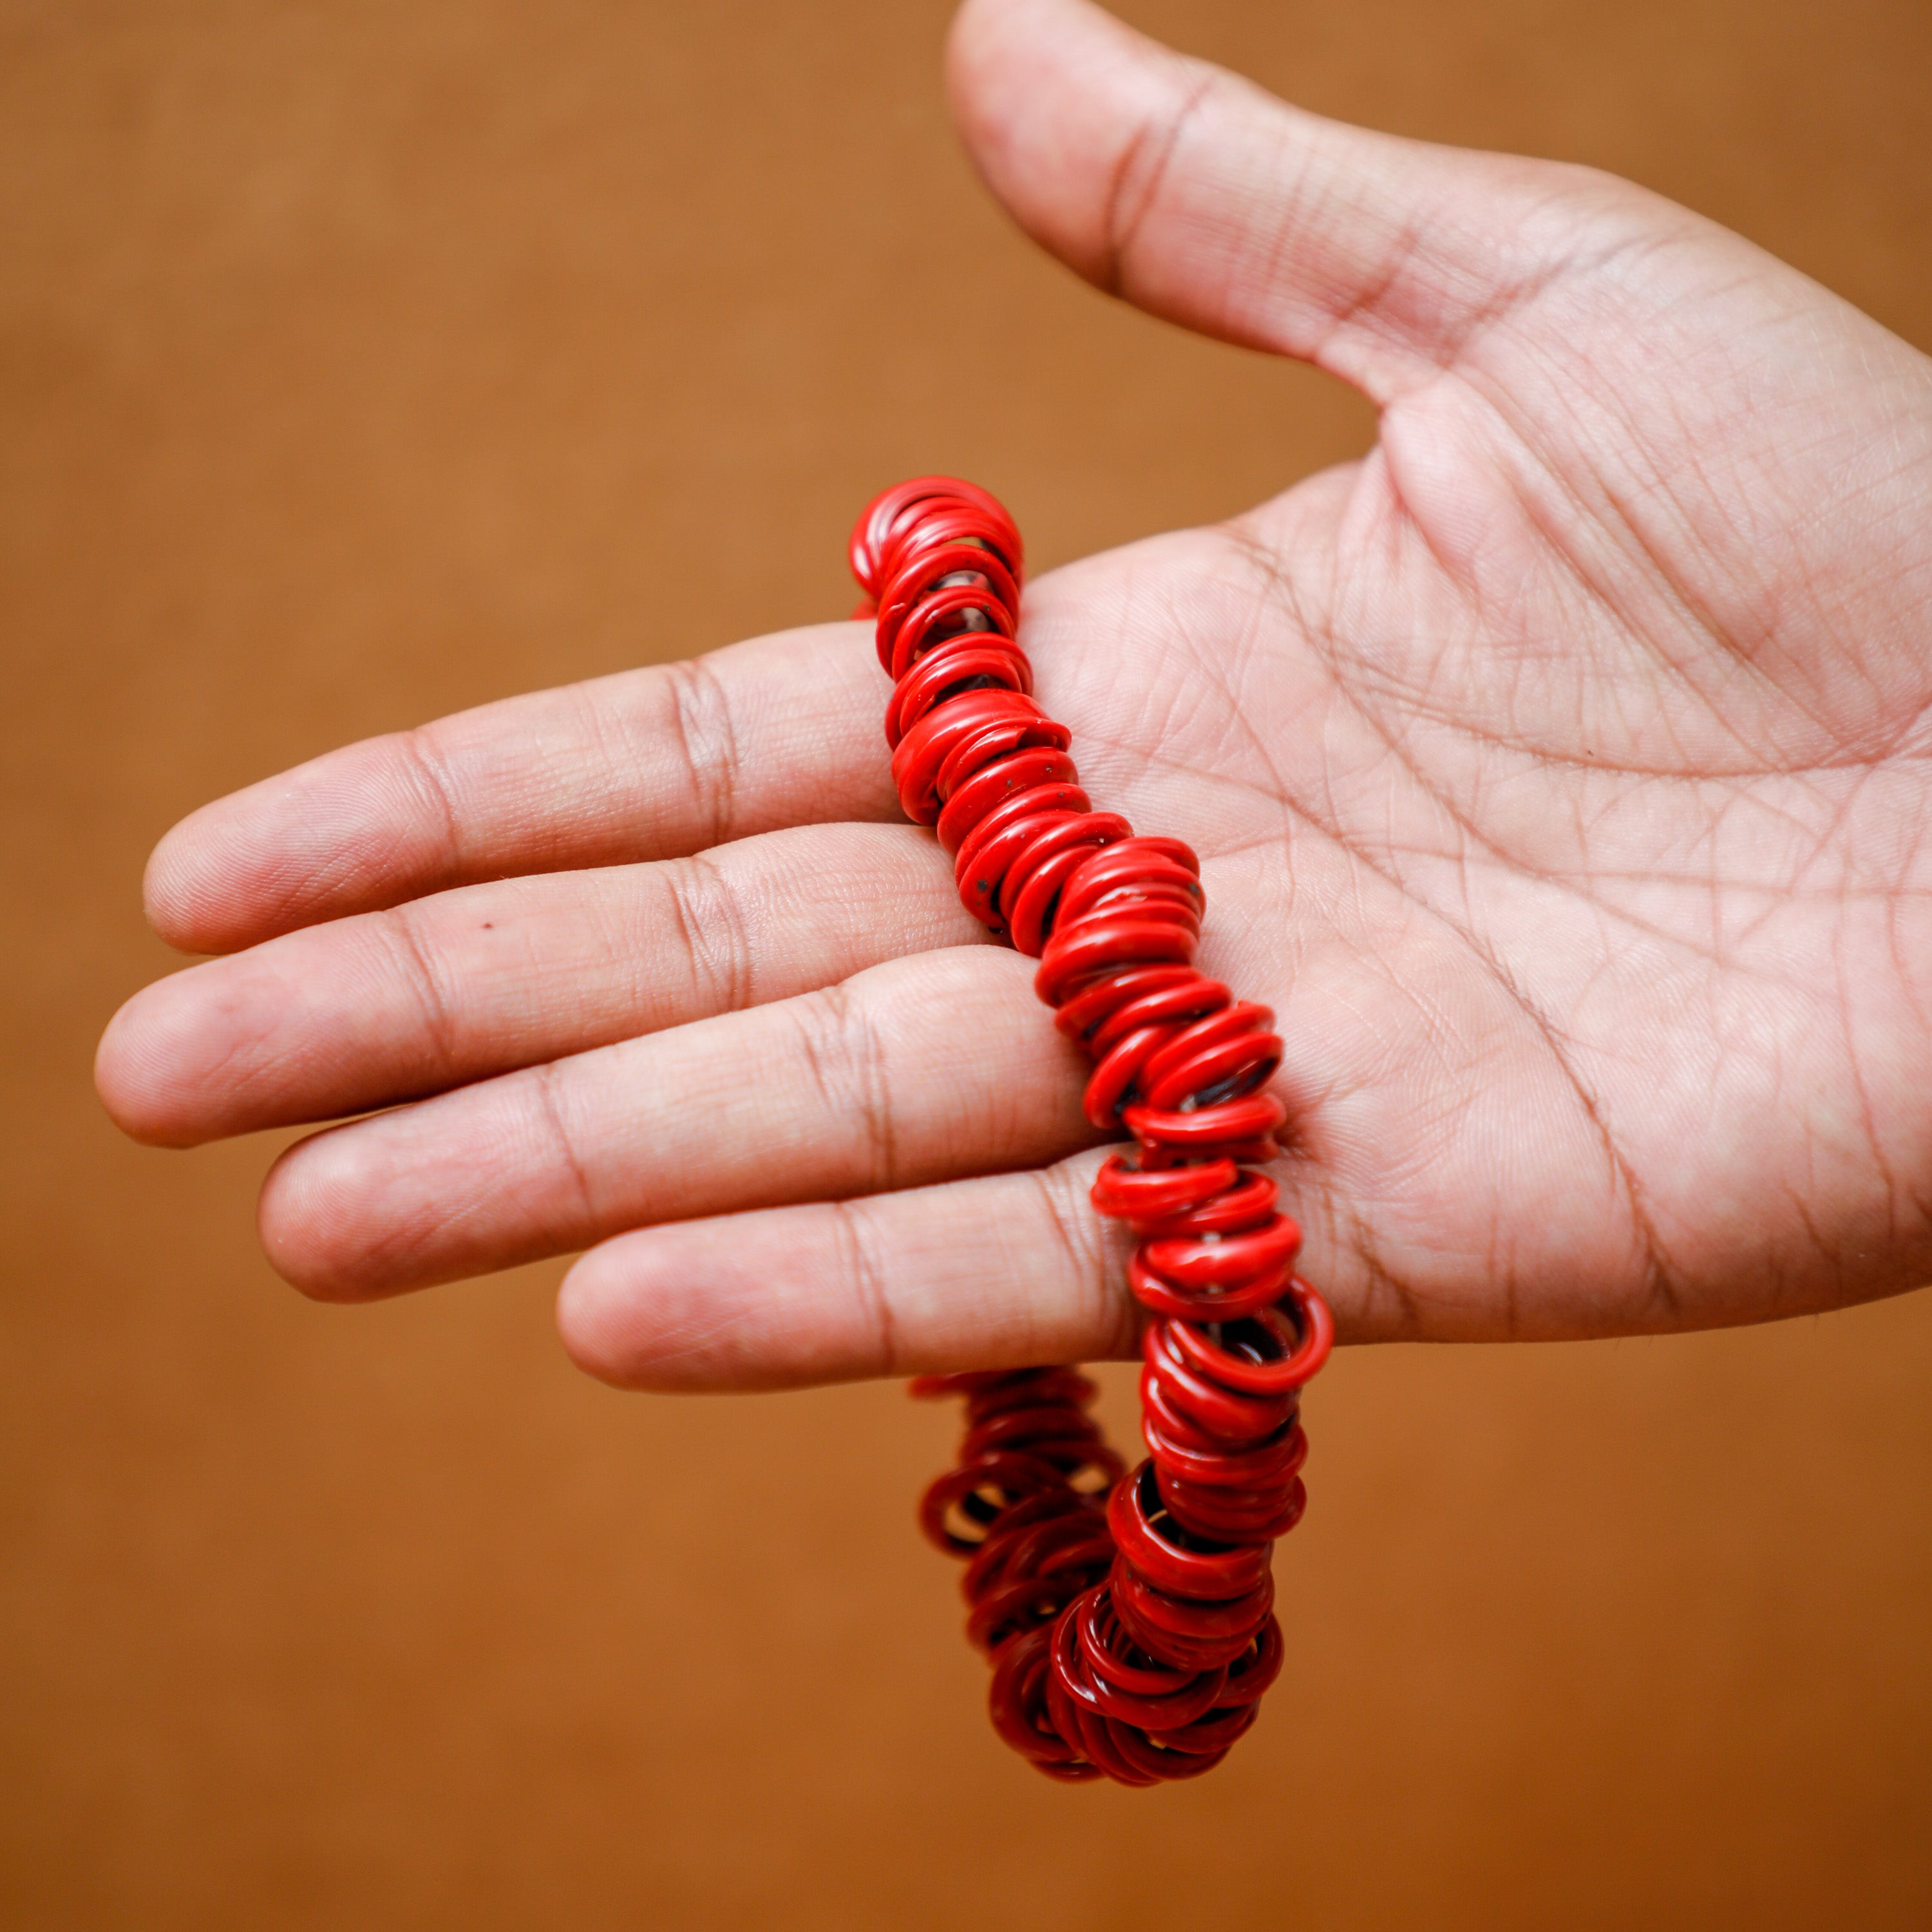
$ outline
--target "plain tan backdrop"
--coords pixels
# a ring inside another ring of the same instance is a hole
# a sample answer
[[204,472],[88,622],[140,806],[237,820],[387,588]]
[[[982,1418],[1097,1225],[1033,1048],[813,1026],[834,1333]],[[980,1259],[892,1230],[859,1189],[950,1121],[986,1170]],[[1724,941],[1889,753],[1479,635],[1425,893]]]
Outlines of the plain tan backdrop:
[[[1610,1346],[1352,1353],[1312,1397],[1314,1509],[1280,1560],[1292,1664],[1256,1736],[1210,1781],[1152,1794],[1051,1787],[994,1744],[948,1567],[915,1540],[910,1510],[952,1425],[886,1387],[701,1402],[619,1396],[572,1372],[550,1330],[551,1266],[361,1311],[311,1306],[274,1282],[254,1245],[252,1192],[278,1138],[172,1156],[120,1142],[91,1096],[92,1042],[115,1004],[172,962],[141,926],[136,882],[147,847],[195,803],[346,740],[532,686],[667,658],[849,608],[842,540],[858,505],[902,473],[954,470],[1006,496],[1040,564],[1242,506],[1367,443],[1370,412],[1324,378],[1180,336],[1084,289],[1004,225],[955,148],[939,92],[941,0],[325,0],[0,4],[0,570],[4,611],[4,1577],[0,1596],[0,1922],[25,1928],[1052,1928],[1922,1926],[1932,1921],[1932,1303],[1925,1296],[1759,1331]],[[1132,0],[1131,19],[1323,110],[1424,136],[1580,158],[1633,176],[1737,227],[1932,347],[1932,13],[1918,0]]]

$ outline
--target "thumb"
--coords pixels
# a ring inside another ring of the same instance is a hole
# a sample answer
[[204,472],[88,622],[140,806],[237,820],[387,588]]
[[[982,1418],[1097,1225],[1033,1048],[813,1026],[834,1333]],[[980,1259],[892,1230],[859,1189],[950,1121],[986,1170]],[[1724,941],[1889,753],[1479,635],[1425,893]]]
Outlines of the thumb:
[[1294,108],[1222,69],[1174,53],[1082,0],[965,0],[951,30],[947,76],[953,111],[968,149],[992,190],[1030,234],[1090,280],[1155,314],[1229,340],[1314,362],[1384,402],[1454,364],[1476,338],[1586,261],[1598,261],[1682,211],[1614,178],[1580,168],[1432,146],[1352,128]]

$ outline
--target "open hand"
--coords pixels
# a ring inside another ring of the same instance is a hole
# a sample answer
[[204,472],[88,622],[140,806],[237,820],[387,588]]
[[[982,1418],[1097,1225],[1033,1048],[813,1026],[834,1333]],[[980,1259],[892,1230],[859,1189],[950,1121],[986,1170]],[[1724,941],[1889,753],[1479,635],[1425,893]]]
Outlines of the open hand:
[[[1209,897],[1202,965],[1278,1012],[1290,1147],[1280,1176],[1345,1339],[1581,1336],[1766,1318],[1913,1286],[1932,1265],[1932,362],[1792,270],[1679,207],[1588,170],[1419,146],[1322,122],[1142,39],[1077,0],[969,0],[955,28],[950,76],[963,133],[992,189],[1048,248],[1125,299],[1204,332],[1320,364],[1380,406],[1378,447],[1223,527],[1174,534],[1086,561],[1028,586],[1022,637],[1096,804],[1199,850]],[[737,1387],[1118,1354],[1135,1330],[1111,1233],[1083,1198],[1096,1158],[1078,1106],[1082,1064],[1030,992],[1030,963],[991,943],[960,908],[932,836],[898,821],[879,722],[886,692],[865,626],[835,623],[482,710],[332,754],[198,812],[163,841],[147,885],[157,929],[182,947],[228,954],[149,987],[117,1016],[101,1048],[101,1093],[128,1132],[167,1145],[388,1108],[302,1142],[268,1175],[260,1226],[274,1265],[312,1294],[371,1298],[586,1247],[562,1291],[566,1342],[595,1373],[644,1387]]]

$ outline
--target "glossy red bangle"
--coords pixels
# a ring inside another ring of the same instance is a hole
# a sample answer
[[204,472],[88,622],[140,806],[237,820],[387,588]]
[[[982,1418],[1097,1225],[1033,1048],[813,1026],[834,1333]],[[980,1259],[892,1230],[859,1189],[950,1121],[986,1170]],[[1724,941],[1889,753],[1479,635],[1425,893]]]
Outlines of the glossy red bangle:
[[925,1492],[920,1520],[936,1545],[967,1559],[968,1635],[992,1660],[991,1717],[1000,1736],[1049,1777],[1146,1784],[1209,1770],[1251,1724],[1283,1654],[1272,1605],[1271,1546],[1304,1511],[1300,1390],[1328,1358],[1334,1327],[1322,1297],[1293,1274],[1300,1231],[1275,1208],[1275,1183],[1246,1164],[1272,1159],[1285,1110],[1264,1089],[1282,1051],[1268,1008],[1240,1001],[1192,964],[1204,904],[1195,854],[1175,839],[1136,837],[1124,818],[1093,809],[1068,752],[1071,734],[1034,703],[1031,665],[1016,640],[1023,549],[1009,514],[988,492],[953,478],[921,478],[883,493],[856,525],[850,557],[893,688],[885,716],[893,778],[908,816],[937,830],[968,909],[1040,964],[1035,989],[1095,1062],[1084,1103],[1096,1127],[1130,1132],[1137,1145],[1102,1165],[1090,1198],[1137,1235],[1128,1286],[1146,1312],[1141,1386],[1149,1459],[1129,1474],[1088,1413],[1094,1384],[1070,1366],[919,1378],[914,1395],[964,1396],[968,1426],[956,1466]]

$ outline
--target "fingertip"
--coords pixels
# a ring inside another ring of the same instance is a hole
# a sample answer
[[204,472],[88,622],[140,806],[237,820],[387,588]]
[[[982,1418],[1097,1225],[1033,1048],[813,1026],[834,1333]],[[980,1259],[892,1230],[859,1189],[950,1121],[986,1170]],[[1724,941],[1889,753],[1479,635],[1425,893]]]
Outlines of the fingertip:
[[1142,36],[1086,0],[964,0],[948,36],[946,71],[949,104],[968,152],[992,191],[1028,232],[1085,278],[1111,288],[1115,279],[1108,226],[1120,166],[1141,129],[1158,118],[1165,96],[1184,88],[1186,74],[1199,67]]
[[200,821],[205,817],[206,807],[172,826],[156,844],[145,867],[142,888],[144,914],[151,928],[166,943],[183,952],[206,952],[220,950],[211,943],[200,891],[200,869],[193,860]]
[[286,988],[283,981],[259,955],[201,963],[165,976],[136,993],[111,1018],[96,1052],[96,1088],[111,1118],[133,1138],[151,1144],[184,1148],[305,1117],[285,1105],[289,1075],[302,1064],[286,1039]]
[[146,1145],[182,1149],[196,1144],[200,1137],[182,1114],[173,1085],[160,1071],[168,1059],[164,1042],[158,1040],[154,1022],[158,988],[148,988],[126,1002],[111,1018],[97,1047],[92,1069],[96,1093],[110,1119],[128,1136]]
[[667,1394],[784,1389],[884,1371],[848,1330],[838,1298],[800,1268],[784,1234],[797,1214],[814,1218],[830,1209],[754,1210],[718,1220],[668,1223],[622,1233],[589,1250],[572,1266],[559,1292],[556,1320],[566,1352],[585,1372],[618,1388]]
[[628,1298],[623,1294],[609,1251],[618,1244],[607,1243],[580,1258],[567,1272],[558,1292],[555,1312],[559,1334],[567,1354],[576,1366],[599,1381],[621,1389],[632,1390],[642,1387],[633,1369],[634,1349],[628,1345]]
[[143,910],[150,927],[164,942],[185,952],[214,956],[232,952],[285,928],[287,893],[283,882],[290,868],[282,850],[285,843],[296,851],[321,816],[312,801],[306,812],[270,781],[212,801],[178,821],[160,838],[148,860],[142,880]]
[[330,1269],[317,1265],[309,1228],[311,1190],[301,1158],[319,1136],[285,1150],[274,1162],[263,1180],[256,1203],[256,1234],[266,1258],[284,1281],[310,1299],[324,1301],[359,1298],[343,1294]]
[[[582,1256],[569,1270],[559,1291],[556,1318],[565,1348],[577,1366],[611,1386],[628,1390],[680,1393],[788,1387],[816,1378],[762,1347],[754,1277],[777,1312],[788,1300],[780,1270],[758,1266],[756,1230],[730,1255],[722,1252],[719,1223],[700,1222],[637,1229],[606,1240]],[[749,1277],[741,1265],[749,1249],[754,1263]]]
[[310,1300],[327,1303],[354,1304],[386,1298],[410,1287],[428,1285],[403,1266],[412,1231],[407,1223],[392,1226],[380,1242],[371,1243],[362,1231],[382,1222],[370,1212],[371,1194],[380,1177],[372,1173],[364,1139],[350,1129],[331,1129],[310,1136],[283,1151],[265,1177],[257,1202],[256,1231],[265,1256],[280,1278]]

